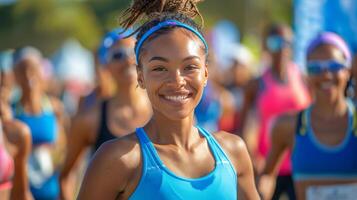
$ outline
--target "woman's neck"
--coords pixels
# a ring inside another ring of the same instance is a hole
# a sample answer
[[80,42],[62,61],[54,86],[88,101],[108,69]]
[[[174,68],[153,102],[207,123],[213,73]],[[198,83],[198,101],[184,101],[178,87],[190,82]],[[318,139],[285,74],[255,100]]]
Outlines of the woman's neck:
[[20,100],[21,104],[24,106],[25,110],[31,113],[37,113],[41,111],[41,99],[43,94],[41,91],[35,90],[31,90],[31,91],[23,93]]
[[290,60],[286,59],[287,58],[283,58],[279,60],[272,60],[272,65],[271,70],[272,74],[277,80],[282,81],[282,82],[287,81],[288,77],[287,73],[288,73],[287,71]]
[[347,111],[347,104],[346,100],[344,96],[342,96],[333,101],[327,101],[323,99],[319,100],[320,99],[316,99],[316,101],[314,105],[313,106],[313,112],[317,115],[322,118],[328,119],[331,118],[340,117],[345,115]]
[[190,149],[194,143],[195,139],[199,137],[199,134],[194,126],[194,120],[193,113],[189,116],[183,119],[179,120],[172,120],[160,114],[156,113],[153,117],[145,127],[145,128],[150,136],[151,140],[156,143],[163,144],[170,144],[186,149]]

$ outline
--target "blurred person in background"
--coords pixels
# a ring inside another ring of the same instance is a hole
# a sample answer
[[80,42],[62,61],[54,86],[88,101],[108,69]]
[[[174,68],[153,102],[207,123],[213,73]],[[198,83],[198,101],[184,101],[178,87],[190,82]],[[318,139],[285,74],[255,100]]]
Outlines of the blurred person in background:
[[228,132],[237,133],[241,125],[240,122],[240,114],[243,106],[244,96],[244,89],[249,81],[251,80],[252,76],[253,55],[248,48],[241,44],[237,44],[232,47],[231,52],[228,58],[231,63],[226,76],[228,80],[229,79],[227,87],[228,91],[233,95],[234,104],[232,109],[227,109],[227,113],[222,113],[219,124],[220,129]]
[[15,79],[21,91],[20,99],[13,103],[13,111],[14,117],[28,126],[31,132],[32,140],[32,149],[29,161],[29,179],[31,191],[35,199],[58,199],[59,195],[59,185],[58,174],[63,158],[63,154],[65,147],[66,139],[64,131],[64,111],[62,103],[57,99],[46,94],[46,90],[45,83],[43,79],[43,57],[39,50],[32,47],[24,47],[16,50],[13,55]]
[[319,199],[323,200],[332,199],[338,199],[349,200],[356,199],[357,183],[357,125],[356,121],[357,117],[356,108],[350,99],[346,98],[344,93],[351,71],[351,54],[346,44],[342,38],[335,33],[327,32],[323,32],[313,39],[308,46],[306,59],[309,85],[311,86],[314,99],[314,102],[306,109],[297,114],[288,114],[280,117],[277,121],[272,130],[272,147],[264,171],[264,175],[261,179],[259,188],[264,195],[265,199],[270,199],[274,184],[279,162],[281,161],[283,153],[288,149],[292,150],[292,161],[293,177],[298,200],[312,200]]
[[99,62],[109,71],[111,76],[115,82],[116,90],[115,94],[111,98],[97,102],[91,109],[78,114],[73,120],[69,137],[71,138],[68,144],[67,152],[64,166],[61,175],[61,199],[73,199],[75,186],[71,185],[72,174],[74,170],[83,158],[83,154],[88,147],[93,147],[93,153],[100,147],[102,143],[115,138],[124,136],[133,131],[139,126],[143,126],[150,118],[152,111],[145,90],[138,88],[134,49],[135,41],[134,37],[125,38],[115,30],[107,34],[104,38],[98,54]]
[[197,124],[209,131],[214,132],[222,129],[221,124],[221,118],[231,112],[234,108],[234,98],[232,94],[226,89],[222,83],[221,79],[222,71],[218,65],[217,59],[213,50],[212,49],[208,56],[208,63],[207,67],[211,74],[205,87],[203,93],[203,95],[199,103],[195,109],[195,117]]
[[11,76],[11,71],[12,55],[10,51],[0,52],[0,199],[25,200],[30,200],[32,197],[29,187],[28,176],[28,167],[27,163],[31,149],[31,137],[29,129],[25,124],[13,119],[9,102],[12,85]]
[[[251,81],[246,87],[245,96],[241,117],[242,129],[243,131],[247,123],[246,120],[249,110],[256,106],[258,121],[258,133],[249,135],[243,134],[253,159],[258,174],[262,172],[268,152],[271,147],[270,133],[271,127],[275,119],[280,115],[289,112],[297,112],[307,107],[310,102],[310,97],[307,89],[303,81],[299,68],[291,61],[292,33],[290,27],[278,24],[269,27],[264,40],[264,48],[270,56],[271,63],[260,77]],[[273,199],[278,199],[283,193],[287,193],[289,199],[295,199],[293,183],[291,176],[291,168],[290,153],[284,156],[277,180],[276,188]]]
[[[86,112],[86,110],[90,110],[93,106],[99,104],[97,103],[110,98],[115,94],[115,83],[112,76],[109,71],[105,57],[107,54],[108,49],[103,43],[94,54],[95,66],[94,64],[95,70],[95,80],[96,82],[93,90],[89,94],[85,96],[80,99],[77,111],[77,115],[82,112]],[[108,33],[105,38],[119,38],[117,31],[113,31]]]

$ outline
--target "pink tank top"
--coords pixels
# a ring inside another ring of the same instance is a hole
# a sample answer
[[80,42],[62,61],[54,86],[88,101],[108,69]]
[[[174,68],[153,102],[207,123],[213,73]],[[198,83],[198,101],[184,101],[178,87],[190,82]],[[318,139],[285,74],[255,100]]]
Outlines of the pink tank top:
[[0,191],[3,190],[11,188],[12,183],[11,185],[12,178],[14,171],[14,165],[12,157],[10,156],[6,150],[4,145],[3,132],[1,124],[1,121],[0,123]]
[[[280,83],[274,78],[270,69],[267,70],[262,76],[262,87],[259,92],[257,101],[258,113],[260,119],[260,123],[258,139],[258,155],[266,158],[271,147],[270,132],[275,119],[282,114],[299,111],[307,107],[311,101],[308,91],[303,82],[299,69],[294,63],[290,63],[287,69],[288,80],[287,83]],[[279,171],[279,175],[291,175],[291,168],[290,151],[284,157]]]

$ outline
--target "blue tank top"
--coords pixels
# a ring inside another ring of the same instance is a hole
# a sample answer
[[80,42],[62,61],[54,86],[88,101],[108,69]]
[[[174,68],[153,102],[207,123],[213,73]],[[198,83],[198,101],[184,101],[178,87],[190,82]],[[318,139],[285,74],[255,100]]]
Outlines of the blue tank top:
[[234,168],[226,155],[216,140],[206,131],[198,127],[200,133],[206,138],[215,160],[215,169],[208,174],[199,178],[186,178],[177,176],[164,165],[159,156],[155,148],[142,128],[137,128],[136,134],[140,144],[143,159],[142,168],[142,176],[136,189],[130,197],[129,200],[140,200],[155,196],[155,199],[160,200],[189,199],[203,199],[207,200],[228,199],[233,200],[237,199],[237,176]]
[[34,146],[42,144],[54,143],[57,138],[57,119],[54,113],[50,100],[46,97],[42,99],[42,113],[38,115],[30,115],[25,112],[22,106],[18,103],[14,105],[14,114],[15,118],[25,123],[31,130],[32,142]]
[[57,119],[54,112],[50,101],[48,97],[42,98],[42,110],[41,114],[35,115],[31,115],[25,112],[22,106],[18,103],[14,105],[14,114],[15,118],[25,123],[30,128],[33,146],[29,161],[29,177],[30,187],[32,194],[36,200],[42,199],[51,200],[58,199],[59,193],[59,173],[53,167],[51,155],[51,144],[54,144],[57,139],[58,131]]
[[357,150],[357,132],[356,128],[357,118],[355,106],[348,100],[348,126],[346,135],[342,143],[336,146],[328,146],[319,142],[313,132],[310,121],[311,107],[299,114],[295,138],[295,145],[293,149],[292,155],[293,177],[295,181],[312,180],[348,180],[350,179],[357,180],[357,158],[356,154]]

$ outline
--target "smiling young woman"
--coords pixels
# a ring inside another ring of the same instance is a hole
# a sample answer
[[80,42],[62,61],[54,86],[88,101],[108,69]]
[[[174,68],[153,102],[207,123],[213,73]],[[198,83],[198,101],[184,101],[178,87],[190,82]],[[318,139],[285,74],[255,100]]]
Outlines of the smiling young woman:
[[208,76],[207,65],[206,67],[208,47],[201,33],[200,29],[190,17],[200,15],[196,6],[197,1],[179,1],[175,0],[161,1],[147,1],[136,0],[124,16],[130,15],[123,22],[124,27],[129,27],[145,13],[151,19],[140,27],[135,48],[137,61],[138,82],[140,87],[146,89],[153,109],[153,115],[150,121],[142,128],[137,128],[135,132],[125,137],[105,143],[96,154],[87,171],[79,194],[79,199],[195,199],[199,198],[210,199],[236,199],[241,196],[247,199],[259,199],[254,182],[252,165],[244,143],[238,136],[223,132],[211,134],[194,124],[194,110],[201,98]]

